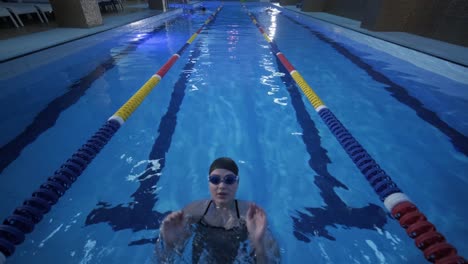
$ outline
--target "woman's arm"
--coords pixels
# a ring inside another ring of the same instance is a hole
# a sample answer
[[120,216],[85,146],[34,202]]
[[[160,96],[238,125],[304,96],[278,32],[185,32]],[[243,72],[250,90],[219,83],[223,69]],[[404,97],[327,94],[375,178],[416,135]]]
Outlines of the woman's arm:
[[164,218],[160,227],[160,235],[157,241],[156,248],[156,257],[162,262],[171,262],[171,260],[174,256],[174,253],[181,253],[185,246],[186,241],[191,235],[190,225],[198,221],[203,214],[204,210],[203,206],[207,203],[205,199],[201,201],[196,201],[189,204],[180,211],[172,212]]
[[155,255],[159,263],[172,263],[174,260],[175,254],[181,255],[180,253],[182,252],[186,241],[189,236],[190,238],[190,230],[188,229],[187,222],[184,216],[184,211],[177,211],[171,213],[165,217],[160,227],[160,235],[157,241],[155,249]]
[[203,216],[203,214],[207,207],[210,201],[210,200],[206,199],[205,200],[201,200],[195,201],[189,204],[182,209],[189,225],[195,223],[197,223]]
[[266,215],[263,209],[254,204],[250,204],[246,214],[246,223],[249,234],[249,239],[255,252],[256,263],[278,263],[280,258],[278,246],[272,234],[267,228],[267,220]]
[[254,244],[254,250],[255,255],[256,263],[260,264],[267,263],[279,263],[280,261],[280,253],[278,245],[276,241],[270,231],[267,229],[264,236],[262,243],[256,246]]

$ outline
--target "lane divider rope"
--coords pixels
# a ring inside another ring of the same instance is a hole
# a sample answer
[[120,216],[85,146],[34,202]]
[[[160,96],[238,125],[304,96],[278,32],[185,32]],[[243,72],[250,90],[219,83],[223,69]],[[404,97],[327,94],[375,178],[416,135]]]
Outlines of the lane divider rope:
[[205,26],[209,24],[221,10],[222,6],[220,6],[189,39],[178,52],[171,56],[167,62],[113,115],[109,118],[103,126],[56,171],[53,176],[49,177],[46,182],[18,207],[14,210],[13,214],[7,217],[0,226],[0,263],[4,263],[6,258],[12,256],[17,245],[23,243],[25,239],[25,235],[33,231],[35,225],[41,221],[44,215],[50,211],[52,206],[59,200],[83,172],[95,157],[110,140],[151,91],[156,86],[186,49],[195,39]]
[[448,243],[442,234],[436,231],[436,227],[430,222],[426,218],[377,163],[328,108],[321,100],[314,91],[279,49],[275,42],[268,36],[253,14],[243,5],[252,21],[269,44],[272,51],[287,70],[296,83],[313,106],[316,111],[347,153],[354,163],[365,177],[373,188],[387,209],[406,231],[409,237],[415,240],[415,245],[423,252],[425,257],[428,261],[440,264],[455,264],[466,263],[465,259],[457,254],[455,247]]

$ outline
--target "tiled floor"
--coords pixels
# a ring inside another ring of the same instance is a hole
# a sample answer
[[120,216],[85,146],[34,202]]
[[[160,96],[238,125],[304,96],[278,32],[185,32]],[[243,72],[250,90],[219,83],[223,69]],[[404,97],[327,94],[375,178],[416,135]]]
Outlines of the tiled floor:
[[[53,46],[117,27],[138,20],[159,14],[162,12],[148,9],[147,4],[142,0],[127,0],[126,5],[125,12],[115,13],[108,13],[103,15],[103,25],[91,28],[59,28],[52,21],[50,25],[37,24],[34,26],[28,25],[28,29],[12,29],[8,30],[0,29],[0,62],[4,62]],[[320,20],[328,22],[381,39],[437,57],[467,67],[468,65],[468,48],[403,32],[375,32],[360,28],[360,22],[354,20],[333,15],[327,13],[313,12],[303,12],[294,6],[285,6],[290,10],[301,13]]]
[[13,24],[8,20],[0,24],[0,41],[9,39],[33,33],[38,32],[49,30],[57,27],[57,25],[53,19],[48,22],[50,23],[41,23],[36,19],[38,18],[30,19],[22,17],[22,21],[25,26],[17,28],[13,26]]
[[[47,16],[50,23],[42,23],[38,20],[36,16],[29,16],[25,15],[21,16],[21,20],[26,25],[23,27],[15,28],[10,20],[6,19],[6,21],[0,24],[0,40],[5,40],[10,39],[16,37],[27,35],[33,33],[45,31],[57,28],[58,26],[54,19],[52,15],[48,14]],[[106,11],[101,13],[103,20],[113,19],[113,17],[122,17],[126,16],[131,13],[141,12],[149,9],[144,1],[138,0],[126,0],[124,3],[124,10],[119,10],[118,12],[112,11]]]
[[[18,29],[14,28],[8,29],[0,33],[4,37],[0,42],[0,62],[4,62],[38,51],[87,36],[107,30],[162,13],[162,11],[149,9],[146,3],[136,0],[134,1],[127,1],[124,12],[109,12],[103,14],[103,24],[99,26],[90,28],[63,28],[59,27],[52,21],[47,25],[30,22],[23,28]],[[7,38],[5,36],[12,36]]]

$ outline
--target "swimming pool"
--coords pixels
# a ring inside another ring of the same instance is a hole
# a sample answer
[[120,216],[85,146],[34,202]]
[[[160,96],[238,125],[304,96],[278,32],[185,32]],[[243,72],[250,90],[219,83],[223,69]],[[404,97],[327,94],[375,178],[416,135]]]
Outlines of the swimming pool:
[[[239,163],[241,177],[238,198],[256,201],[267,211],[271,230],[280,244],[283,263],[299,263],[312,258],[321,263],[424,263],[424,258],[396,221],[388,216],[382,203],[330,131],[282,68],[244,9],[237,3],[226,3],[214,21],[205,28],[148,97],[35,229],[10,259],[10,263],[29,263],[38,260],[50,263],[151,263],[154,239],[158,234],[159,221],[167,212],[178,209],[193,200],[208,197],[206,175],[210,161],[219,156],[230,156]],[[249,3],[248,7],[281,50],[301,73],[325,103],[379,164],[464,256],[468,255],[468,246],[464,238],[468,233],[464,220],[468,215],[464,205],[468,200],[464,192],[467,187],[468,82],[465,68],[448,63],[304,17],[290,11],[267,12],[264,5]],[[207,3],[208,13],[183,14],[164,20],[152,18],[58,47],[3,65],[1,102],[5,109],[1,123],[2,164],[0,181],[2,185],[0,214],[7,216],[74,153],[117,109],[188,40],[220,3]]]

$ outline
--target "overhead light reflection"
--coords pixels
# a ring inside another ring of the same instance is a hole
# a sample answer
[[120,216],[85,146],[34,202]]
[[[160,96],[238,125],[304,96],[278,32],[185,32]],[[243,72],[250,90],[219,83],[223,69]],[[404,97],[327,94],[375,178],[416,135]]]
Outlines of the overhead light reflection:
[[137,42],[144,39],[147,35],[148,34],[137,34],[137,36],[131,39],[131,42]]
[[272,9],[269,9],[271,16],[270,15],[271,21],[271,23],[269,28],[268,29],[270,39],[274,40],[275,34],[276,36],[277,21],[277,17],[280,12],[279,10],[275,8],[270,8]]
[[142,21],[144,20],[140,20],[132,23],[130,23],[130,26],[135,27],[137,27],[143,25],[144,22]]

